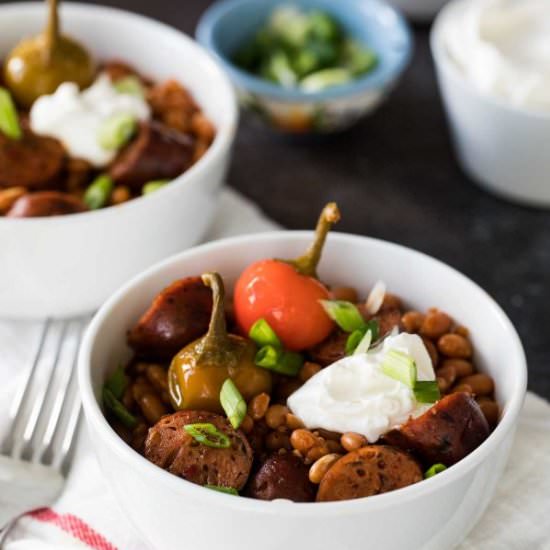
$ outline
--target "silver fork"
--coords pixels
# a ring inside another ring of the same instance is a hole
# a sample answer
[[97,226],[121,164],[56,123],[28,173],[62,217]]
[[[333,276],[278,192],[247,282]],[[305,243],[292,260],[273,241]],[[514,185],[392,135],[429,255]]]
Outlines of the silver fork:
[[14,521],[24,513],[52,504],[63,488],[72,458],[73,443],[79,422],[81,405],[77,392],[76,365],[78,350],[84,329],[89,321],[87,317],[63,321],[48,320],[44,322],[34,357],[14,398],[9,415],[10,426],[4,439],[0,444],[0,545]]

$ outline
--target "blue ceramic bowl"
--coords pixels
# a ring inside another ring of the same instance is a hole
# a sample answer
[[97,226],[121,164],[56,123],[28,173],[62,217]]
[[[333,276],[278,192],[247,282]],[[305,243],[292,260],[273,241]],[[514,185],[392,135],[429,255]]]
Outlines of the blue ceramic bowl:
[[[242,105],[254,112],[272,126],[288,132],[303,133],[324,133],[339,130],[349,126],[377,107],[396,83],[409,61],[412,53],[412,35],[404,17],[394,8],[382,0],[258,0],[226,0],[213,4],[202,16],[196,31],[198,41],[215,55],[228,73],[237,91]],[[334,87],[315,93],[307,93],[297,89],[288,89],[244,71],[235,65],[231,60],[236,50],[253,37],[255,33],[266,21],[274,9],[283,4],[289,4],[306,10],[317,9],[325,10],[337,18],[349,34],[359,41],[368,45],[378,54],[379,62],[372,72],[350,83]]]

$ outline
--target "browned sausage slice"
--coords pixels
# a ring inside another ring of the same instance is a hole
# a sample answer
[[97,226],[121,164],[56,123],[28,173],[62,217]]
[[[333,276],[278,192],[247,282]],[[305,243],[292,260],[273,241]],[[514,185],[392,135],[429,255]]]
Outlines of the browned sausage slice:
[[306,502],[313,501],[315,497],[315,487],[309,480],[309,467],[305,465],[301,459],[290,453],[280,455],[276,454],[271,456],[265,461],[251,480],[247,489],[248,496],[262,500],[287,499],[297,502]]
[[448,466],[457,462],[474,450],[489,436],[490,430],[486,419],[478,404],[470,394],[464,393],[454,393],[443,398],[420,417],[410,420],[398,430],[393,430],[384,436],[384,440],[390,444],[415,453],[429,464],[442,463]]
[[338,460],[328,471],[321,480],[317,496],[317,501],[336,501],[360,498],[395,490],[415,483],[423,479],[422,472],[417,462],[409,455],[403,451],[391,447],[379,445],[369,445],[347,454]]
[[[234,488],[239,490],[246,484],[252,465],[252,451],[244,435],[239,431],[235,431],[227,420],[221,416],[209,412],[193,411],[179,411],[163,418],[150,429],[145,444],[145,457],[150,461],[173,474],[200,485],[213,485]],[[231,443],[230,448],[213,448],[200,443],[184,430],[185,425],[196,423],[211,423],[228,437]]]
[[118,185],[125,185],[139,191],[142,185],[150,181],[175,178],[185,171],[192,163],[193,141],[189,136],[171,129],[157,122],[141,123],[137,137],[124,148],[113,162],[108,173]]
[[8,217],[18,218],[25,217],[42,217],[80,213],[88,210],[87,206],[78,198],[70,194],[54,191],[43,191],[24,195],[16,201],[6,215]]
[[174,282],[155,297],[151,305],[128,335],[128,343],[139,355],[151,358],[171,360],[176,353],[189,343],[207,333],[212,307],[212,291],[204,285],[200,277],[188,277]]
[[345,350],[346,344],[349,334],[346,333],[340,330],[336,330],[329,335],[324,341],[308,351],[308,354],[312,361],[321,365],[322,366],[327,366],[343,358],[346,354]]
[[61,173],[64,166],[65,154],[63,147],[57,140],[47,137],[36,135],[25,129],[22,139],[18,140],[9,139],[0,132],[0,188],[20,186],[33,190],[43,189],[55,183]]

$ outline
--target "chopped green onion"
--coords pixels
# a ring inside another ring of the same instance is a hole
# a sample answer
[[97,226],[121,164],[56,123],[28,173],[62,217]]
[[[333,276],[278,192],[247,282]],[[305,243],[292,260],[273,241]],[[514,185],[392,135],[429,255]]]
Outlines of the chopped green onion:
[[427,479],[436,475],[447,469],[445,465],[441,463],[433,464],[425,473],[423,478]]
[[19,123],[18,114],[14,103],[10,93],[7,89],[0,86],[0,132],[4,133],[9,139],[18,140],[22,137],[21,127]]
[[378,58],[374,51],[366,47],[354,40],[348,40],[344,46],[345,66],[356,76],[364,74],[372,70],[378,64]]
[[126,427],[131,429],[137,425],[137,418],[129,412],[122,402],[119,401],[108,387],[104,386],[102,393],[102,398],[104,406],[116,416]]
[[255,357],[255,364],[258,366],[271,369],[276,365],[282,353],[279,349],[271,345],[266,345],[259,349]]
[[105,382],[105,387],[110,390],[117,399],[121,399],[126,388],[127,388],[129,379],[128,378],[123,367],[119,366],[113,373]]
[[113,86],[118,93],[132,95],[138,97],[144,97],[145,93],[144,88],[140,79],[134,75],[129,75],[118,80],[114,82]]
[[302,355],[292,352],[284,352],[275,366],[275,367],[271,369],[275,372],[288,376],[297,376],[303,365],[304,361]]
[[333,86],[343,85],[353,80],[353,75],[350,70],[343,68],[329,68],[320,70],[309,75],[300,81],[300,87],[304,92],[311,93],[317,92]]
[[261,318],[256,321],[252,326],[249,332],[249,338],[255,342],[260,347],[270,345],[276,347],[280,347],[282,346],[280,341],[276,334],[265,319]]
[[204,485],[204,487],[212,490],[228,494],[237,496],[239,495],[238,491],[234,488],[214,485]]
[[238,429],[244,419],[247,412],[247,405],[237,387],[229,377],[223,384],[220,393],[220,402],[233,428]]
[[229,448],[231,444],[229,437],[220,431],[211,423],[196,423],[194,424],[188,424],[184,426],[184,430],[196,440],[196,441],[209,447],[218,448]]
[[280,348],[270,345],[266,345],[259,349],[255,358],[255,364],[259,366],[287,376],[296,376],[299,372],[303,365],[303,358],[300,354],[291,352],[281,351]]
[[367,331],[362,329],[357,329],[350,333],[347,339],[345,347],[345,351],[346,355],[352,355],[355,350],[365,335]]
[[370,320],[362,327],[353,331],[348,337],[345,349],[346,355],[351,355],[356,349],[367,333],[370,332],[371,336],[371,342],[375,342],[379,336],[379,323],[375,320]]
[[366,324],[361,314],[356,306],[351,302],[340,300],[320,300],[321,304],[330,318],[334,320],[343,331],[351,333],[356,330],[364,328]]
[[275,82],[280,84],[281,86],[289,88],[295,86],[297,82],[297,76],[292,67],[289,59],[285,52],[281,50],[276,50],[270,57],[263,70],[264,77]]
[[434,403],[440,399],[440,393],[438,385],[436,381],[416,381],[413,389],[417,402],[422,403]]
[[416,382],[417,372],[415,361],[407,354],[395,349],[390,349],[387,353],[381,366],[382,372],[388,376],[396,380],[401,382],[411,388],[414,388]]
[[86,190],[83,198],[88,207],[93,210],[98,209],[106,205],[113,190],[114,184],[111,178],[107,175],[103,174],[95,178]]
[[144,184],[142,188],[142,195],[146,195],[155,192],[169,183],[170,183],[170,180],[154,180]]
[[327,13],[319,10],[313,11],[308,15],[310,31],[316,38],[328,42],[333,42],[339,39],[341,35],[341,29],[336,19],[331,16]]
[[128,142],[133,136],[137,129],[137,121],[135,117],[127,113],[120,113],[112,116],[104,121],[99,129],[97,138],[100,145],[107,150],[118,150]]
[[357,346],[353,353],[353,355],[358,355],[363,354],[367,352],[372,342],[372,332],[368,329],[365,334]]
[[292,6],[281,6],[273,11],[269,20],[269,30],[274,34],[282,41],[288,45],[295,47],[300,47],[305,44],[310,27],[309,17],[298,9]]

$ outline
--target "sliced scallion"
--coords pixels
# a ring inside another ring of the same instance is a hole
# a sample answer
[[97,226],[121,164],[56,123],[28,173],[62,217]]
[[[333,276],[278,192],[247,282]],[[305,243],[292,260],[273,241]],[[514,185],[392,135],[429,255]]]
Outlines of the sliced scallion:
[[228,448],[232,445],[227,435],[218,430],[212,423],[196,423],[194,424],[186,424],[183,429],[197,441],[206,446],[216,448]]
[[256,321],[252,326],[249,332],[249,338],[255,342],[260,347],[266,346],[268,345],[276,347],[281,347],[281,342],[274,331],[265,319],[261,318]]
[[359,343],[353,353],[353,355],[358,355],[363,354],[367,352],[372,342],[372,332],[368,329]]
[[437,463],[433,465],[424,473],[424,478],[427,479],[436,475],[447,469],[447,468],[444,464],[440,463]]
[[235,488],[222,486],[212,485],[204,485],[204,487],[209,489],[227,494],[238,496],[239,494],[237,490]]
[[407,354],[401,351],[395,349],[391,349],[387,353],[381,365],[382,372],[388,376],[406,385],[412,389],[414,388],[416,382],[417,372],[415,361]]
[[14,103],[10,93],[6,88],[0,87],[0,132],[4,133],[9,139],[18,140],[22,137],[22,132],[18,117],[18,114]]
[[376,341],[379,336],[379,323],[375,320],[370,320],[362,327],[353,331],[348,337],[346,344],[345,350],[347,355],[353,354],[367,333],[370,332],[371,338],[369,344],[369,348],[371,343]]
[[321,300],[320,302],[323,307],[330,318],[334,320],[341,329],[350,333],[356,330],[361,329],[365,326],[365,322],[358,308],[351,302],[340,300]]
[[300,87],[304,92],[311,93],[320,91],[329,87],[341,85],[348,83],[353,80],[353,75],[350,70],[343,68],[328,68],[320,70],[309,75],[302,79],[300,83]]
[[303,365],[304,361],[302,355],[292,352],[284,352],[275,366],[272,370],[280,374],[288,376],[297,376]]
[[297,376],[304,363],[302,355],[292,352],[283,351],[279,348],[270,345],[266,345],[259,349],[254,360],[256,365],[287,376]]
[[119,366],[113,373],[105,382],[105,387],[110,390],[117,399],[121,399],[125,390],[128,385],[128,378],[123,367]]
[[146,195],[154,192],[158,190],[166,185],[171,181],[169,180],[154,180],[144,184],[142,188],[142,195]]
[[271,345],[266,345],[259,349],[255,357],[255,364],[258,366],[271,369],[276,365],[282,353],[279,349]]
[[233,428],[238,429],[245,417],[247,410],[247,405],[237,387],[229,377],[223,384],[220,393],[220,402]]
[[440,399],[440,393],[438,385],[436,381],[416,381],[413,389],[415,396],[417,402],[422,403],[434,403]]
[[112,192],[114,185],[113,180],[107,175],[103,174],[95,178],[86,190],[83,198],[88,207],[93,210],[98,209],[106,205]]
[[102,393],[102,398],[104,406],[128,428],[133,428],[137,425],[137,420],[135,416],[131,414],[119,399],[116,398],[112,391],[108,387],[104,386]]
[[129,75],[114,82],[113,86],[118,93],[132,95],[138,97],[144,97],[145,93],[144,88],[140,79],[134,75]]
[[137,128],[137,120],[133,115],[126,113],[120,113],[112,116],[103,122],[99,129],[97,139],[102,148],[109,150],[118,150],[130,140],[136,132]]

